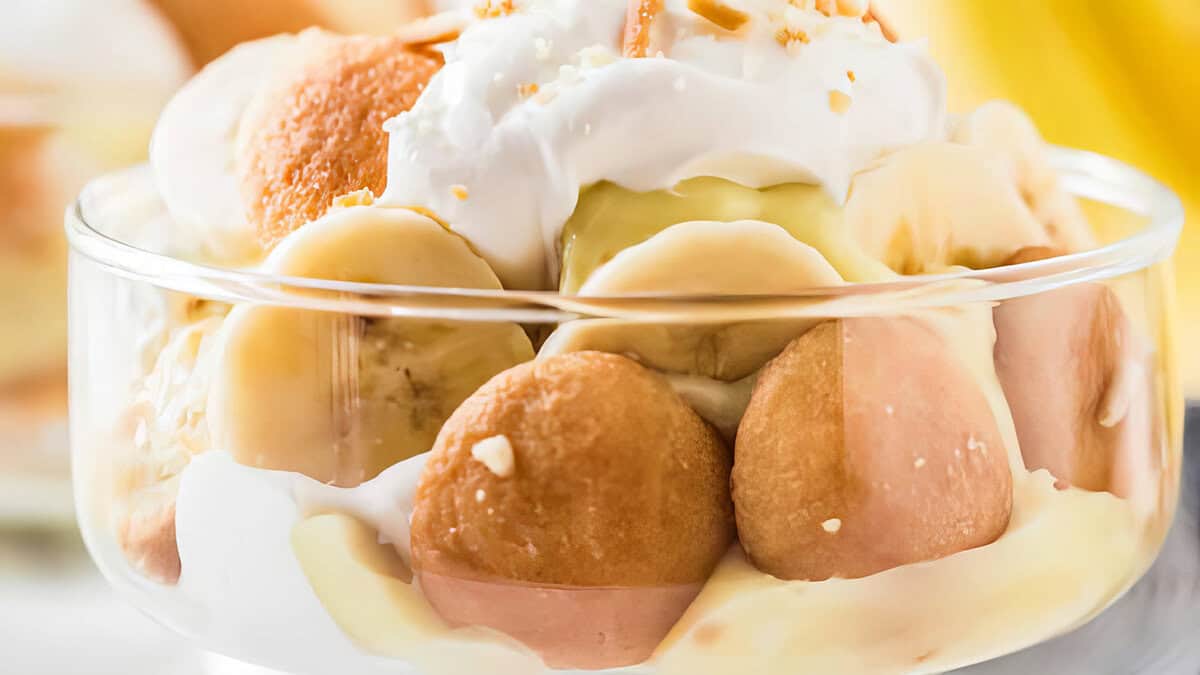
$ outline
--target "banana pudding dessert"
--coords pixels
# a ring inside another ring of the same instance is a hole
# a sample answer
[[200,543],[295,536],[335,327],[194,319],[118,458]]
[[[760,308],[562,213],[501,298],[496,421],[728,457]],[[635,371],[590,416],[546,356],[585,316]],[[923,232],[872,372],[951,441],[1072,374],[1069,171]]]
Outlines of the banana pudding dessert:
[[[89,345],[112,345],[112,358],[80,357],[75,460],[81,519],[93,554],[112,581],[169,624],[232,657],[301,673],[511,673],[619,669],[642,673],[936,673],[986,660],[1058,635],[1091,619],[1124,593],[1152,562],[1174,511],[1181,445],[1162,267],[1084,265],[1116,244],[1097,234],[1049,148],[1021,110],[1000,101],[958,117],[946,112],[943,76],[919,42],[900,41],[864,0],[488,0],[426,17],[385,36],[341,36],[316,30],[244,43],[204,68],[166,107],[155,132],[149,165],[94,182],[79,199],[85,225],[148,259],[77,267],[77,327]],[[104,320],[106,298],[130,321]]]

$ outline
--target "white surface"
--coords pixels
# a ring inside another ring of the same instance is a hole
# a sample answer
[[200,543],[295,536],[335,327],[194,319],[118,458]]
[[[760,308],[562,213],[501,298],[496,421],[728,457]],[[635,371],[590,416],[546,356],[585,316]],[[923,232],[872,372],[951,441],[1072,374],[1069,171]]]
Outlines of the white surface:
[[15,675],[199,675],[208,672],[205,657],[182,640],[118,599],[88,560],[73,535],[16,535],[0,533],[0,672]]

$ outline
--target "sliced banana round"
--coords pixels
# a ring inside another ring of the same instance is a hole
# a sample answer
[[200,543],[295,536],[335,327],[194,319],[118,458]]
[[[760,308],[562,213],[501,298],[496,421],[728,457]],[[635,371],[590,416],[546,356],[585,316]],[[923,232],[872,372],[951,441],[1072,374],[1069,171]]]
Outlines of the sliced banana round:
[[239,184],[235,174],[235,143],[243,113],[275,71],[293,58],[300,44],[298,36],[281,35],[239,45],[207,66],[178,91],[162,112],[151,142],[150,159],[157,188],[175,221],[170,244],[174,253],[241,262],[251,258],[258,252],[257,235],[244,216]]
[[695,221],[671,226],[640,245],[623,250],[589,276],[579,291],[582,296],[598,296],[656,292],[697,295],[704,294],[740,295],[793,292],[820,286],[842,284],[842,279],[821,253],[812,247],[799,241],[781,227],[761,221],[745,220],[735,222]]
[[993,153],[1005,163],[1012,181],[1039,222],[1043,224],[1049,237],[1055,245],[1071,252],[1094,248],[1097,242],[1090,226],[1076,199],[1062,188],[1059,175],[1050,164],[1046,145],[1032,119],[1020,108],[1010,103],[997,101],[985,104],[959,121],[952,132],[952,141],[986,149]]
[[[652,293],[745,295],[783,293],[844,284],[841,277],[817,250],[797,240],[779,226],[759,221],[716,222],[698,221],[673,225],[644,242],[624,250],[594,272],[583,285],[579,295],[594,296]],[[679,376],[672,382],[690,400],[704,401],[697,409],[703,417],[726,432],[733,432],[748,400],[746,379],[816,322],[811,320],[790,320],[693,324],[664,324],[605,319],[573,321],[559,327],[544,344],[539,356],[588,350],[625,354],[651,368]]]
[[897,151],[854,178],[845,211],[846,228],[866,252],[900,274],[919,274],[939,271],[959,265],[977,269],[997,266],[1022,248],[1051,245],[1051,238],[1023,200],[1001,156],[984,148],[948,143],[926,143]]
[[[406,318],[368,318],[281,307],[243,305],[232,310],[222,330],[222,345],[208,408],[215,447],[227,449],[240,463],[258,467],[299,472],[326,483],[350,487],[370,479],[397,462],[428,450],[446,418],[458,405],[493,375],[534,357],[530,341],[519,325],[508,323],[468,323]],[[273,273],[333,280],[445,287],[498,289],[502,286],[491,269],[462,239],[429,218],[407,210],[361,206],[335,211],[288,236],[267,259],[266,268]]]

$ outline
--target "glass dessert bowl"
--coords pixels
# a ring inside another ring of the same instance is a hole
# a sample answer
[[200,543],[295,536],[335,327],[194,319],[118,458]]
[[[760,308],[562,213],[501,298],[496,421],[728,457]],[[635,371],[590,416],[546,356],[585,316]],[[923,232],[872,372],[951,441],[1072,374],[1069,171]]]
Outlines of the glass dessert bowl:
[[[612,669],[640,673],[940,672],[1016,651],[1084,624],[1123,594],[1153,561],[1174,515],[1181,460],[1182,402],[1172,349],[1169,258],[1183,223],[1178,200],[1147,176],[1100,156],[1045,147],[1020,112],[999,103],[947,123],[938,78],[918,48],[889,42],[856,2],[744,11],[719,3],[602,3],[488,3],[470,14],[444,14],[388,38],[283,37],[242,46],[201,73],[164,112],[147,166],[93,182],[67,217],[71,246],[71,417],[78,514],[92,555],[114,585],[151,614],[215,652],[290,672],[520,673]],[[632,118],[607,104],[644,86],[663,94]],[[693,124],[677,124],[684,106],[700,106]]]

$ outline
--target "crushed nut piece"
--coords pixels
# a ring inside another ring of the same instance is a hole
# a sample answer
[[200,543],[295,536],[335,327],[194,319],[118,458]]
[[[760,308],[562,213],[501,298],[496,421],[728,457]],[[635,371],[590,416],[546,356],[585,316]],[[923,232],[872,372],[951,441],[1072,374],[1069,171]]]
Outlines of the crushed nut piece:
[[348,208],[358,206],[369,206],[373,204],[375,199],[373,193],[370,189],[364,188],[341,196],[335,197],[332,202],[333,208]]
[[471,450],[472,457],[483,464],[495,475],[502,478],[510,477],[514,474],[515,462],[513,448],[508,438],[502,434],[485,439],[474,444]]
[[843,114],[847,112],[851,106],[852,100],[850,96],[843,92],[836,90],[829,91],[829,105],[831,110],[837,114]]
[[822,522],[822,528],[828,533],[832,534],[836,533],[841,529],[842,521],[837,518],[832,518]]
[[651,35],[654,22],[663,7],[663,0],[629,0],[623,42],[623,54],[629,58],[645,58],[650,52]]
[[468,189],[464,185],[458,184],[450,186],[450,191],[455,198],[461,201],[464,201],[468,199],[469,195]]
[[797,45],[806,44],[810,42],[810,38],[806,32],[802,30],[785,27],[776,32],[775,37],[776,41],[782,46],[790,50],[795,49]]
[[510,15],[516,11],[514,4],[514,0],[483,0],[475,6],[473,11],[478,18],[483,19],[488,19],[497,18]]
[[855,71],[851,70],[847,70],[847,76],[850,82],[852,83],[856,82],[857,78]]
[[723,0],[688,0],[688,8],[693,12],[722,28],[729,31],[737,31],[749,21],[750,17],[747,13],[730,5]]

